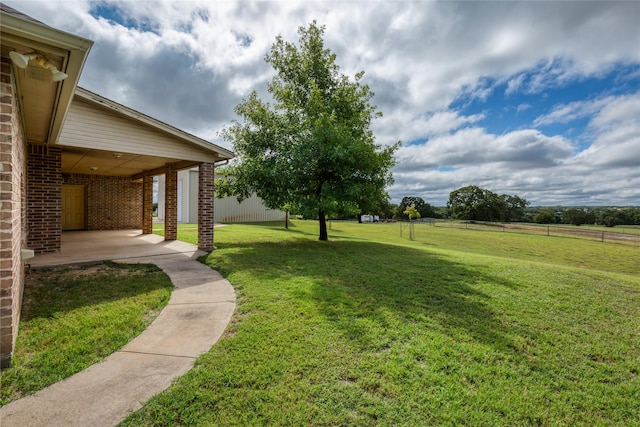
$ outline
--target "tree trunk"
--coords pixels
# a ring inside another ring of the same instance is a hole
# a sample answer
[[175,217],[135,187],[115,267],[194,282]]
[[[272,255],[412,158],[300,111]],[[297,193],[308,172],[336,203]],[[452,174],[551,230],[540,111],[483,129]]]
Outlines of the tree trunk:
[[327,227],[325,214],[324,210],[320,209],[319,210],[318,214],[319,220],[319,226],[320,230],[319,239],[321,241],[326,241],[328,240]]
[[361,225],[362,221],[362,215],[363,215],[362,213],[358,213],[358,223],[360,223]]
[[288,223],[289,219],[289,215],[288,211],[286,211],[285,216],[285,228],[287,229],[289,228]]

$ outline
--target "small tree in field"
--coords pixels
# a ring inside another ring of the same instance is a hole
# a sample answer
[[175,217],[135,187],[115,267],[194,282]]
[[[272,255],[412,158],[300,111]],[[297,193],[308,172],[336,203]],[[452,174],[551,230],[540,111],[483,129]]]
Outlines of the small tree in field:
[[274,105],[261,101],[255,91],[234,109],[244,122],[235,121],[222,132],[225,139],[231,142],[240,162],[227,172],[235,178],[225,182],[219,190],[224,193],[236,195],[240,200],[255,192],[269,208],[276,209],[288,204],[292,212],[319,218],[319,240],[328,240],[326,221],[328,215],[352,214],[371,208],[371,200],[380,200],[385,187],[392,182],[391,168],[394,163],[393,154],[400,143],[384,148],[377,145],[370,127],[372,119],[380,114],[370,102],[374,92],[360,82],[364,73],[358,73],[353,81],[341,74],[335,62],[336,56],[323,46],[324,27],[318,27],[315,21],[306,28],[299,28],[300,41],[297,46],[278,37],[266,59],[277,73],[267,88],[273,98]]
[[409,206],[403,211],[403,214],[409,217],[410,222],[409,226],[410,234],[410,239],[414,241],[414,230],[412,220],[420,218],[420,214],[418,210],[416,208],[413,204]]
[[408,216],[410,220],[420,218],[420,214],[416,208],[415,205],[411,204],[413,205],[408,206],[403,212],[404,215]]

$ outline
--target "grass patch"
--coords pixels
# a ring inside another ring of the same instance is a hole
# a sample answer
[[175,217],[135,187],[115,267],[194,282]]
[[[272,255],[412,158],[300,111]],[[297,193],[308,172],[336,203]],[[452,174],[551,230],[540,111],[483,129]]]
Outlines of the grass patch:
[[0,400],[3,405],[11,401],[30,394],[72,375],[101,360],[122,347],[141,332],[152,322],[169,300],[172,287],[169,277],[153,264],[140,264],[130,265],[107,262],[88,265],[58,267],[33,270],[27,277],[24,293],[20,328],[11,367],[1,372]]
[[[567,266],[630,274],[640,274],[640,266],[638,262],[640,251],[638,246],[573,238],[527,234],[457,229],[434,227],[424,224],[417,224],[414,229],[416,234],[415,243],[427,245],[434,249],[445,250],[521,260]],[[379,228],[373,227],[367,232],[371,235],[401,244],[407,240],[408,229],[405,223],[404,239],[400,237],[400,225],[396,225],[398,234],[391,233],[383,227]],[[340,224],[333,227],[340,229],[344,226]],[[348,224],[343,225],[348,228]]]
[[[600,225],[583,225],[578,228],[584,228],[591,229],[599,231],[611,232],[616,233],[640,234],[640,225],[619,225],[612,227],[608,227]],[[563,227],[567,225],[557,225]]]
[[225,275],[235,287],[239,297],[237,312],[223,339],[197,361],[196,367],[123,423],[127,425],[612,425],[640,425],[640,271],[637,248],[579,240],[462,230],[418,230],[415,242],[400,237],[398,224],[332,223],[329,242],[317,242],[317,222],[296,221],[288,232],[280,225],[233,225],[216,230],[216,249],[205,262]]

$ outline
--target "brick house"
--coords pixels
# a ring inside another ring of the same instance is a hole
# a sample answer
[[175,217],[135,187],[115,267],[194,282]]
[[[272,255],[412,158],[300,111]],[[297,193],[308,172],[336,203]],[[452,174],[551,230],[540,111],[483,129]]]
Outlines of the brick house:
[[0,85],[0,368],[9,366],[17,337],[25,275],[25,260],[34,255],[60,251],[63,230],[92,230],[141,229],[143,233],[152,233],[153,176],[162,174],[166,177],[165,198],[166,213],[165,240],[175,240],[177,232],[177,171],[198,167],[200,172],[198,195],[198,246],[204,250],[213,249],[213,176],[216,162],[231,159],[234,153],[77,86],[85,60],[93,43],[89,40],[52,28],[0,3],[1,78]]

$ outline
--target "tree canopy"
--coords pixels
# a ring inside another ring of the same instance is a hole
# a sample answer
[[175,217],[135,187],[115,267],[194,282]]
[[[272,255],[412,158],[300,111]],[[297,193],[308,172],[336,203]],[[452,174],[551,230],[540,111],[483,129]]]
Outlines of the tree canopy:
[[533,221],[534,223],[543,224],[551,224],[556,223],[556,217],[554,213],[549,209],[543,209],[533,217]]
[[452,218],[468,220],[489,221],[522,221],[525,217],[525,209],[528,204],[526,200],[516,196],[504,195],[499,195],[489,190],[481,188],[477,186],[468,186],[457,189],[451,192],[446,206],[450,210]]
[[288,205],[292,212],[319,218],[319,240],[327,240],[326,217],[332,214],[340,215],[357,213],[386,198],[385,187],[392,182],[391,168],[394,163],[393,155],[399,144],[383,147],[376,144],[370,125],[374,117],[381,115],[371,103],[373,92],[361,82],[364,72],[356,73],[354,81],[339,72],[335,54],[325,48],[323,38],[324,28],[313,22],[307,28],[299,27],[299,44],[295,45],[278,36],[265,58],[277,72],[267,89],[273,98],[273,105],[260,99],[254,90],[234,111],[243,121],[234,120],[223,132],[223,137],[232,143],[238,159],[238,163],[226,172],[234,178],[222,182],[219,192],[235,195],[241,200],[254,192],[272,209],[281,208]]
[[640,225],[640,208],[628,207],[624,208],[608,208],[596,213],[596,223],[609,227],[612,227],[616,225]]
[[414,207],[420,215],[421,218],[432,218],[436,216],[435,210],[430,204],[425,202],[421,197],[415,196],[404,196],[397,210],[407,216],[404,212],[410,206],[414,206]]
[[594,224],[596,220],[595,214],[588,209],[570,208],[563,211],[562,216],[562,223],[575,225],[577,226],[585,224]]
[[407,216],[410,220],[416,219],[421,217],[420,213],[419,212],[413,204],[407,207],[403,212],[403,214]]

